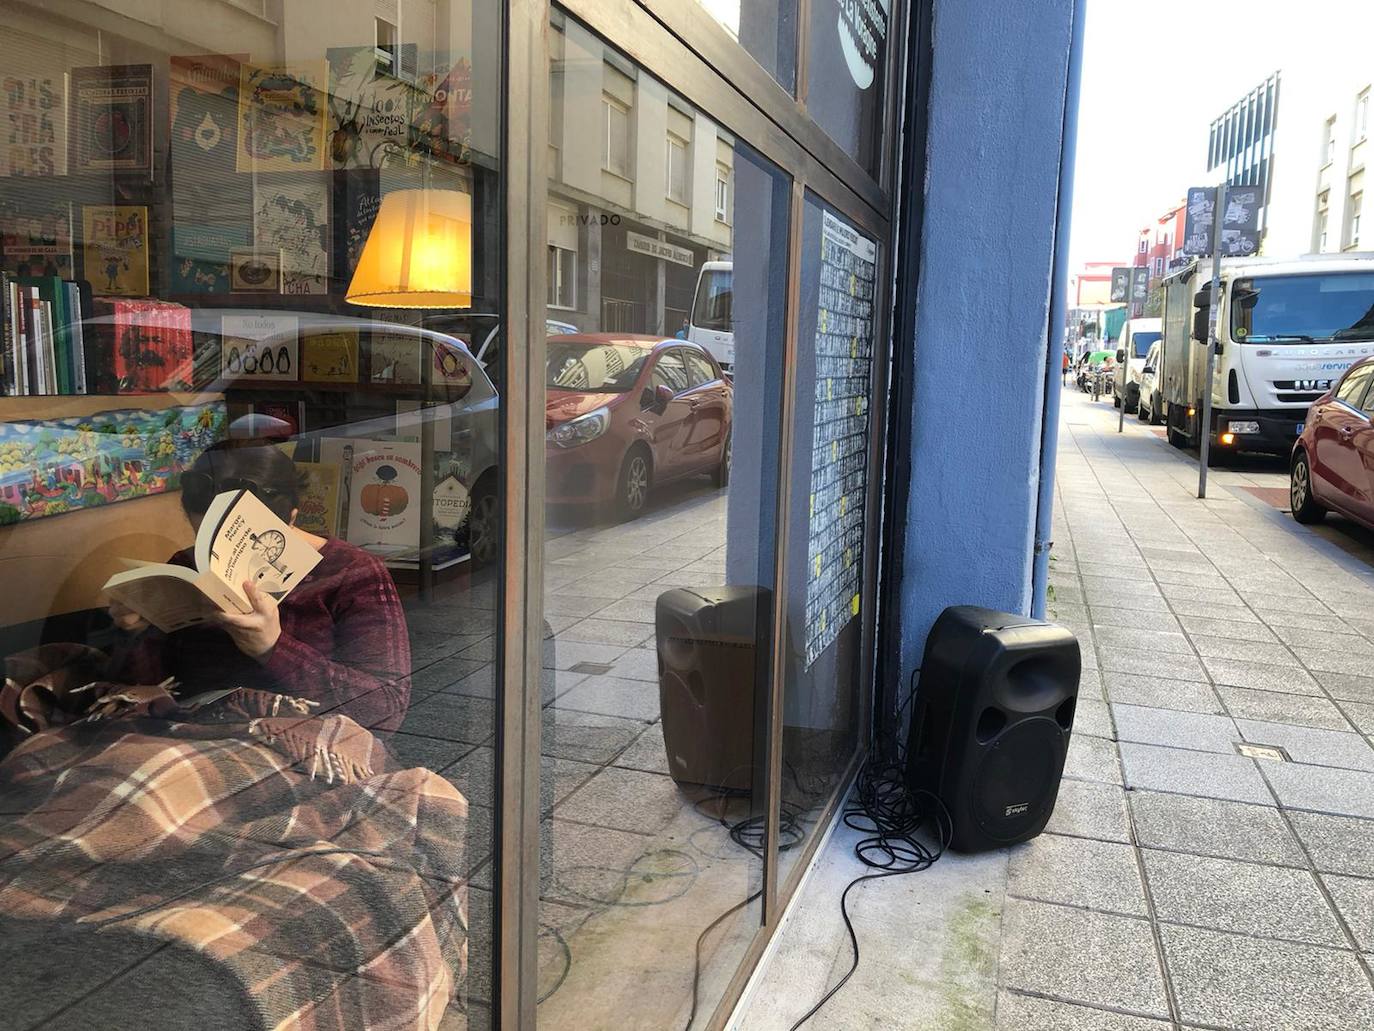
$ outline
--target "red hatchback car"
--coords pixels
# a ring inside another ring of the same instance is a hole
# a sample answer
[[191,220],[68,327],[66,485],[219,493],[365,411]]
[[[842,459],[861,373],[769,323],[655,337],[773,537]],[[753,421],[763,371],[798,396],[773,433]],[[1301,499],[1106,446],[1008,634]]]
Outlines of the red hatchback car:
[[554,503],[591,503],[612,506],[621,519],[631,519],[643,512],[652,488],[683,477],[710,473],[717,485],[729,483],[733,389],[710,354],[698,345],[676,339],[621,334],[551,335],[548,340],[546,419],[547,500]]
[[1335,510],[1374,529],[1374,418],[1374,356],[1351,365],[1337,385],[1311,405],[1304,427],[1294,447],[1290,469],[1290,495],[1292,514],[1299,523],[1313,523],[1322,519],[1328,510]]

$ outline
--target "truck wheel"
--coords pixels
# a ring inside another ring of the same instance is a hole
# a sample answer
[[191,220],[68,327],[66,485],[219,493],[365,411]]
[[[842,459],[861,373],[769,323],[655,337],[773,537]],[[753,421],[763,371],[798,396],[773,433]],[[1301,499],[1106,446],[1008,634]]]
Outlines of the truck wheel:
[[1292,515],[1298,523],[1308,525],[1320,523],[1326,515],[1326,509],[1317,503],[1312,492],[1310,466],[1305,451],[1298,451],[1294,459],[1290,472],[1290,501]]
[[1169,444],[1178,449],[1182,450],[1186,448],[1188,444],[1187,438],[1174,424],[1171,418],[1167,425],[1167,437]]
[[1137,400],[1136,409],[1137,420],[1140,422],[1153,421],[1148,415],[1143,399]]
[[1138,386],[1134,389],[1127,388],[1126,399],[1127,406],[1125,410],[1128,414],[1138,412],[1140,400],[1140,392]]

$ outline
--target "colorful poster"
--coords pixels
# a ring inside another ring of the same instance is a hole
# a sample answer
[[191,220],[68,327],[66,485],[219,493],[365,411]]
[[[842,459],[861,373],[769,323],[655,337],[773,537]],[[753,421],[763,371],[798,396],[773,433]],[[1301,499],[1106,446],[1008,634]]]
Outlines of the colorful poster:
[[50,201],[45,204],[24,204],[22,208],[16,206],[0,212],[0,249],[3,253],[3,270],[20,275],[51,275],[66,279],[73,279],[73,255],[70,204],[59,201]]
[[171,57],[169,70],[170,144],[174,183],[188,178],[203,182],[222,182],[225,175],[236,170],[238,94],[242,64],[247,60],[246,56],[199,55]]
[[85,277],[91,282],[93,291],[96,295],[141,297],[149,295],[149,262],[146,206],[83,206],[83,265]]
[[291,295],[324,295],[329,291],[329,252],[331,244],[328,216],[329,192],[326,179],[318,176],[263,176],[255,185],[254,224],[254,244],[261,250],[281,252],[281,293]]
[[223,402],[155,410],[132,409],[101,412],[88,416],[0,423],[0,525],[85,509],[176,489],[179,477],[207,447],[226,436],[226,414]]
[[248,242],[248,231],[241,227],[197,226],[177,222],[172,228],[171,291],[176,294],[195,293],[209,293],[222,294],[230,292],[231,254]]
[[415,155],[410,144],[411,111],[424,99],[414,84],[382,70],[378,65],[376,48],[372,46],[329,48],[327,55],[329,70],[329,147],[332,166],[339,169],[352,168],[375,169],[385,165],[414,163]]
[[380,333],[375,331],[370,337],[370,378],[373,383],[388,383],[402,385],[412,385],[420,383],[420,368],[422,339],[417,335]]
[[0,147],[0,177],[25,176],[61,176],[67,173],[65,86],[66,77],[62,73],[26,75],[16,73],[13,51],[26,50],[31,38],[14,32],[12,26],[6,29],[10,35],[5,56],[6,73],[0,86],[0,102],[4,128],[3,143]]
[[412,138],[416,147],[423,147],[428,154],[455,162],[465,163],[470,159],[471,137],[471,67],[467,58],[460,58],[447,72],[424,75],[419,80],[425,97],[412,113]]
[[380,172],[376,169],[350,169],[334,172],[331,218],[333,229],[333,278],[345,291],[350,283],[380,205]]
[[241,172],[290,171],[325,168],[326,96],[327,68],[322,61],[288,68],[242,65],[238,100],[236,169]]
[[151,175],[153,144],[153,66],[145,64],[74,68],[71,73],[72,117],[71,122],[72,152],[71,173],[105,171]]
[[303,479],[299,508],[294,525],[305,532],[325,537],[336,537],[338,533],[338,516],[340,481],[340,470],[338,466],[317,462],[297,462],[296,466]]
[[340,517],[341,531],[350,542],[382,554],[409,553],[420,546],[421,450],[417,443],[347,438],[323,438],[320,445],[320,462],[341,470],[341,511],[346,511],[347,518]]
[[298,365],[298,317],[294,315],[270,313],[248,313],[221,316],[221,346],[220,377],[227,379],[248,378],[262,380],[296,380]]
[[340,330],[312,333],[303,339],[302,379],[307,382],[323,382],[356,383],[359,379],[359,335],[357,331]]

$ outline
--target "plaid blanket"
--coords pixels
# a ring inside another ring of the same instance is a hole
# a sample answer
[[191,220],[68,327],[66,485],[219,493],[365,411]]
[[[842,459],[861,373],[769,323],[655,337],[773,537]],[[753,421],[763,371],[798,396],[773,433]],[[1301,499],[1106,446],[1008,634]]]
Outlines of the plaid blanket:
[[[401,769],[371,735],[345,716],[275,715],[277,704],[250,698],[267,715],[247,718],[244,699],[220,699],[194,714],[150,715],[146,697],[135,695],[123,715],[108,691],[104,719],[54,723],[32,731],[0,763],[0,912],[10,949],[75,934],[92,949],[103,940],[127,954],[131,939],[194,956],[214,967],[212,979],[238,996],[233,1007],[261,1028],[386,1029],[436,1028],[466,972],[466,885],[462,874],[467,802],[448,782],[423,769]],[[104,1016],[155,1025],[158,995],[176,986],[148,985],[147,1012]],[[5,996],[35,988],[11,984],[0,969]],[[60,977],[81,977],[67,956]],[[206,1008],[204,1026],[216,1026],[215,1010]]]

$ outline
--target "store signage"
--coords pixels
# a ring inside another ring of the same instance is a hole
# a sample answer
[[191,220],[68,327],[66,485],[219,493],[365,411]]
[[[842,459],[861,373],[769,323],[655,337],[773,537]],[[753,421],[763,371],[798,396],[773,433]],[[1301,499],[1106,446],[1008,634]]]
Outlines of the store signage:
[[1137,266],[1132,269],[1131,282],[1131,299],[1133,303],[1145,303],[1148,297],[1149,279],[1149,268],[1144,266]]
[[1110,293],[1109,299],[1111,303],[1125,303],[1129,298],[1131,279],[1131,266],[1114,267],[1111,274]]
[[[1252,184],[1227,186],[1222,219],[1220,250],[1222,255],[1228,257],[1252,255],[1258,252],[1260,244],[1259,213],[1263,202],[1260,187]],[[1217,187],[1193,187],[1187,191],[1187,211],[1183,253],[1194,256],[1210,256],[1214,250],[1212,236]]]
[[626,246],[630,251],[665,260],[691,268],[695,266],[695,256],[691,250],[631,231],[626,231]]
[[877,69],[881,67],[888,22],[888,0],[839,0],[838,31],[842,51],[850,74],[858,88],[865,91],[873,85]]

